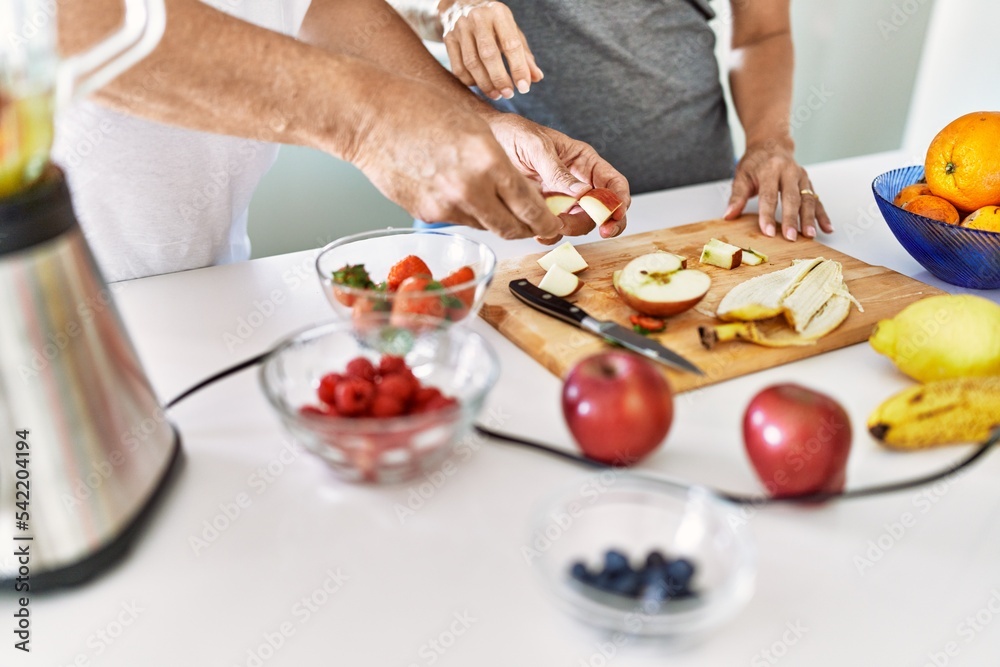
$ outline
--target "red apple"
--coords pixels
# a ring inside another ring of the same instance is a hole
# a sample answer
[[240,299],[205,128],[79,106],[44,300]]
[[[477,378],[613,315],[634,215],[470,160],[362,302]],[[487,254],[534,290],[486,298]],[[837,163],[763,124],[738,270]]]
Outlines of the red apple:
[[831,397],[796,384],[779,384],[764,389],[751,400],[744,415],[743,432],[746,451],[757,474],[769,494],[777,498],[818,492],[837,492],[843,490],[846,480],[845,472],[851,446],[852,434],[849,417],[843,407]]
[[573,436],[587,457],[608,464],[626,466],[636,463],[658,447],[668,434],[673,419],[673,396],[668,382],[653,363],[635,354],[620,350],[609,350],[589,356],[577,363],[566,377],[562,393],[562,408],[564,417]]
[[615,193],[609,189],[603,188],[596,188],[583,195],[578,203],[597,225],[601,225],[610,218],[613,213],[623,204]]

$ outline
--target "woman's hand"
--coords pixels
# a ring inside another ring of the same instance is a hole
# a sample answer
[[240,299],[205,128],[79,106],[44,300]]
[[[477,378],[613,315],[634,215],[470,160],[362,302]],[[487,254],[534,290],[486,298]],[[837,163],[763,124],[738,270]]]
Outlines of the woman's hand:
[[[529,92],[531,83],[540,81],[543,77],[523,34],[516,24],[510,10],[505,4],[488,0],[442,0],[439,6],[444,39],[453,74],[467,86],[477,86],[487,96],[494,100],[513,97],[515,87],[521,94]],[[509,75],[504,63],[504,56],[510,69]]]
[[823,232],[832,233],[833,227],[818,196],[813,191],[812,184],[805,170],[795,161],[790,143],[775,140],[748,147],[737,167],[732,186],[732,192],[724,218],[730,220],[740,216],[751,196],[758,195],[759,225],[762,232],[769,236],[775,236],[778,224],[775,218],[776,209],[780,198],[782,209],[782,234],[788,241],[794,241],[799,233],[808,238],[815,237],[817,225]]

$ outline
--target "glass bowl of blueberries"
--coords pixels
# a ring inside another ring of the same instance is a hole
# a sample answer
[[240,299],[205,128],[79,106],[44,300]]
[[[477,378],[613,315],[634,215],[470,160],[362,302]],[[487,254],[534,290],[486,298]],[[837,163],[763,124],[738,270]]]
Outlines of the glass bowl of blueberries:
[[538,509],[524,553],[552,598],[565,612],[597,628],[641,636],[691,636],[724,623],[742,609],[752,596],[756,569],[755,553],[750,532],[737,507],[702,487],[691,487],[608,469],[562,489],[544,501]]

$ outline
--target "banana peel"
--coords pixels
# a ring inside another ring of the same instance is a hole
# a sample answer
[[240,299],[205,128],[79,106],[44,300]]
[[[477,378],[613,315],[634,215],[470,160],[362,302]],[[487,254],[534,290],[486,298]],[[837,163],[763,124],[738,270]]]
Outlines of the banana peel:
[[807,260],[795,260],[790,267],[753,278],[734,287],[720,302],[716,315],[728,323],[698,328],[701,342],[706,349],[711,349],[719,343],[740,340],[767,347],[784,347],[812,345],[839,326],[849,315],[851,303],[864,310],[844,284],[841,263],[831,260],[816,258]]
[[941,445],[958,444],[984,441],[1000,423],[1000,376],[991,376],[937,381],[909,388],[892,396],[881,404],[870,416],[867,423],[870,433],[885,447],[897,450],[917,450]]

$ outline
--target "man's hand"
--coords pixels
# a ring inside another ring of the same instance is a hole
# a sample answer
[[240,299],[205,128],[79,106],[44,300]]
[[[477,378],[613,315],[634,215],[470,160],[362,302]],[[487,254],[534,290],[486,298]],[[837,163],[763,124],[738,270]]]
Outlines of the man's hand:
[[[487,96],[495,100],[513,97],[515,87],[522,94],[529,92],[531,83],[540,81],[543,76],[523,34],[516,24],[510,9],[503,3],[487,0],[443,0],[438,5],[443,33],[443,38],[454,75],[467,86],[477,86]],[[510,69],[509,75],[505,66],[504,57]]]
[[816,236],[816,227],[827,233],[833,232],[832,224],[818,196],[812,192],[812,185],[807,173],[794,159],[792,148],[784,142],[770,140],[762,145],[750,146],[737,166],[732,186],[732,192],[724,218],[730,220],[740,216],[751,196],[759,195],[759,225],[762,232],[769,236],[774,236],[777,229],[775,214],[780,196],[782,211],[781,223],[784,238],[794,242],[800,231],[803,236],[811,238]]
[[[595,150],[586,143],[572,139],[560,132],[534,123],[514,114],[493,114],[486,117],[495,137],[521,172],[540,183],[542,190],[547,193],[562,193],[577,197],[596,187],[607,188],[616,193],[624,203],[600,229],[600,235],[605,239],[619,235],[626,228],[626,212],[631,202],[628,182],[625,177],[599,156]],[[595,227],[594,223],[586,213],[577,208],[560,216],[561,226],[556,234],[538,233],[538,241],[548,244],[556,243],[563,235],[572,236],[586,235]]]
[[459,109],[448,99],[424,84],[411,80],[393,77],[378,88],[381,111],[371,117],[350,158],[383,193],[417,218],[430,222],[449,222],[491,231],[505,239],[558,236],[562,228],[561,220],[550,213],[537,186],[515,167],[490,131],[490,127],[473,113]]

